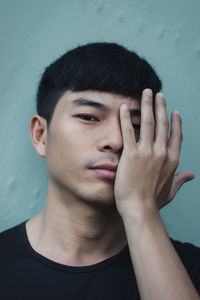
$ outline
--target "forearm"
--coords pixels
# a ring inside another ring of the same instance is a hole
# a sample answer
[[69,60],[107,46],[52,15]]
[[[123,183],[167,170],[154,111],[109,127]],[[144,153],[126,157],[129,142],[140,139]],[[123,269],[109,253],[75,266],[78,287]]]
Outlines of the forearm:
[[166,230],[159,213],[155,211],[146,213],[139,217],[132,217],[130,216],[123,218],[132,261],[140,294],[141,300],[167,300],[171,299],[176,300],[199,300],[200,298],[189,277],[169,238]]

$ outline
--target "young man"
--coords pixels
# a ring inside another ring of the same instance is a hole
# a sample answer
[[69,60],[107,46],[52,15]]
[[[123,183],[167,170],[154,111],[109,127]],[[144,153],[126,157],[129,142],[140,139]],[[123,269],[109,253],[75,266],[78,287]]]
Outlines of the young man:
[[195,176],[189,172],[174,173],[179,163],[179,156],[182,138],[181,118],[178,112],[174,111],[171,117],[169,139],[168,134],[169,124],[164,96],[161,92],[161,82],[152,67],[143,59],[121,46],[111,43],[94,43],[82,46],[68,52],[48,67],[42,76],[37,95],[37,114],[32,117],[30,128],[32,143],[38,155],[45,158],[48,169],[48,188],[45,209],[38,215],[0,234],[0,291],[1,299],[74,299],[90,299],[195,300],[200,299],[200,248],[188,243],[182,243],[169,238],[158,210],[171,201],[182,184]]

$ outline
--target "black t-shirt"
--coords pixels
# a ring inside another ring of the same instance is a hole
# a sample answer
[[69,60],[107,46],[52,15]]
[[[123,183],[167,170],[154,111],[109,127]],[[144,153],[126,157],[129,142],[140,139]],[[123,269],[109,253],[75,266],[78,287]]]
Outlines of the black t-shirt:
[[[133,267],[129,251],[128,245],[117,254],[99,263],[87,266],[77,267],[64,265],[53,261],[37,253],[31,246],[28,239],[25,226],[27,220],[1,233],[0,234],[0,300],[42,300],[46,299],[51,300],[117,300],[129,300],[140,299]],[[200,294],[200,248],[188,243],[184,243],[170,239],[183,263],[193,283]]]

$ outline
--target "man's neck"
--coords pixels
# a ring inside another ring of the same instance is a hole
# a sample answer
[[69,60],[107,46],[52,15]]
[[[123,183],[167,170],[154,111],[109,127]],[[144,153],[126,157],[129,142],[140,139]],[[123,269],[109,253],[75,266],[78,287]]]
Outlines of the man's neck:
[[53,198],[47,198],[46,208],[41,213],[27,222],[26,227],[29,241],[34,250],[50,259],[63,264],[78,266],[95,264],[116,254],[122,250],[127,245],[127,241],[123,222],[117,211],[95,211],[95,209],[90,207],[85,207],[85,204],[74,202],[74,205],[68,205]]

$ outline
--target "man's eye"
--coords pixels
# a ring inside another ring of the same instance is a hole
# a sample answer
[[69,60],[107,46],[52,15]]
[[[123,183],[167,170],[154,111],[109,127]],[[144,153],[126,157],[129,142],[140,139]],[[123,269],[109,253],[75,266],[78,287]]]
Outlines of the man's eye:
[[134,129],[136,130],[140,130],[141,125],[139,124],[132,124]]
[[99,120],[95,117],[91,115],[81,114],[83,115],[79,115],[76,117],[80,117],[79,118],[84,120],[87,121],[93,121],[90,119],[93,119],[97,121]]
[[[92,115],[82,114],[81,115],[77,115],[77,117],[85,121],[92,121],[96,120],[94,121],[99,121],[96,117]],[[140,124],[132,124],[134,129],[136,130],[140,130]]]

